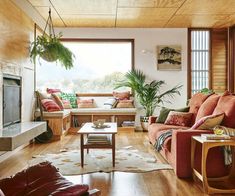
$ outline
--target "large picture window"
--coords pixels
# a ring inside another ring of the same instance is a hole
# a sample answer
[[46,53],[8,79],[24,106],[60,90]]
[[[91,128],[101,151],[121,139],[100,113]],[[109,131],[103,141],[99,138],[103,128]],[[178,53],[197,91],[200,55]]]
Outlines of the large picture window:
[[190,29],[189,32],[189,54],[189,66],[190,64],[189,71],[190,75],[189,88],[189,97],[204,88],[210,88],[210,57],[211,53],[210,44],[210,31],[205,29]]
[[36,68],[36,86],[37,90],[44,91],[47,87],[54,88],[58,88],[65,92],[73,92],[83,94],[107,94],[112,93],[115,83],[123,78],[124,74],[132,69],[133,65],[133,52],[134,44],[133,40],[78,40],[62,40],[62,43],[72,51],[75,56],[74,61],[74,66],[72,69],[68,70],[55,63],[49,63],[40,59],[40,63],[37,63]]

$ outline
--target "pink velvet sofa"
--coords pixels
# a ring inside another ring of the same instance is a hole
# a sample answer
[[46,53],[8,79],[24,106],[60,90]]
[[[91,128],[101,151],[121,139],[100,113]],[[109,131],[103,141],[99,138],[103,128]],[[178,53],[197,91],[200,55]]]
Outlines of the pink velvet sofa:
[[[163,157],[171,164],[175,172],[178,177],[183,178],[191,177],[192,173],[191,166],[191,136],[201,135],[203,133],[212,133],[212,130],[196,130],[188,129],[191,127],[182,127],[178,126],[161,124],[156,122],[156,117],[150,117],[149,122],[148,135],[150,142],[154,145],[157,139],[163,132],[173,128],[172,136],[166,139],[164,143],[160,152]],[[189,112],[193,114],[192,121],[192,125],[199,119],[203,117],[208,115],[215,114],[224,113],[224,118],[221,125],[228,127],[235,128],[235,96],[226,92],[222,95],[212,94],[213,95],[208,95],[200,93],[195,94],[191,99],[189,103]],[[218,177],[227,174],[229,168],[224,165],[224,158],[222,150],[218,147],[219,148],[214,148],[209,151],[207,162],[207,175],[210,177]],[[198,144],[196,148],[195,167],[200,173],[201,170],[201,145]]]

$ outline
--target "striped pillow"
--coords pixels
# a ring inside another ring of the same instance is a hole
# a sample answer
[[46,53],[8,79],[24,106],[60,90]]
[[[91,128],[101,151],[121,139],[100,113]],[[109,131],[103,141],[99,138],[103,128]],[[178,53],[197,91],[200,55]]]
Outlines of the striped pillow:
[[56,102],[54,100],[50,99],[44,99],[42,100],[41,101],[42,105],[47,112],[61,111],[61,110],[58,104],[56,104]]

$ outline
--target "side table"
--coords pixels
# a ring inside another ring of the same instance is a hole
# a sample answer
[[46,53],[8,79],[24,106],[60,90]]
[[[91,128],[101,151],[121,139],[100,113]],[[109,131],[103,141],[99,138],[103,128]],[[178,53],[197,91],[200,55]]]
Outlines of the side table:
[[[200,136],[194,136],[192,137],[191,146],[191,166],[193,171],[193,175],[197,176],[202,182],[204,191],[209,194],[218,193],[235,193],[235,188],[231,189],[218,189],[210,186],[207,180],[212,181],[220,181],[225,180],[235,175],[235,162],[234,157],[235,159],[234,152],[234,147],[233,150],[233,160],[231,169],[229,175],[227,176],[222,177],[218,178],[207,178],[206,167],[206,161],[209,149],[214,147],[221,146],[226,146],[226,145],[235,147],[235,140],[209,140],[205,139]],[[202,144],[202,153],[201,170],[201,174],[195,169],[194,168],[194,162],[196,143],[198,142]]]

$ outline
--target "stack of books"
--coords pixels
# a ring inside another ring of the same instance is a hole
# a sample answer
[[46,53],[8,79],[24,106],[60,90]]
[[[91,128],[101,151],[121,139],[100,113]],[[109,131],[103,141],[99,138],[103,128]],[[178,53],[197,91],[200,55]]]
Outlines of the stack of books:
[[111,139],[110,135],[106,134],[89,134],[87,140],[86,144],[111,144]]
[[123,127],[134,127],[135,125],[135,121],[123,121],[122,126]]
[[222,134],[223,135],[209,134],[201,134],[201,136],[203,139],[212,140],[223,140],[230,139],[232,138],[228,135]]

